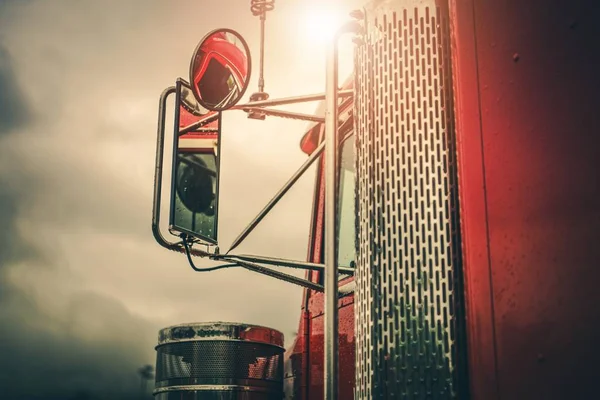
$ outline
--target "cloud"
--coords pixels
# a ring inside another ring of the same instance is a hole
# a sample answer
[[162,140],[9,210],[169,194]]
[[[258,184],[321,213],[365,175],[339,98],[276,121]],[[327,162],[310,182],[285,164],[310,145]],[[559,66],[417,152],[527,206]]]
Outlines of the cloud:
[[[7,15],[22,16],[16,20],[30,26],[36,23],[24,16],[35,3],[0,3],[0,12],[6,19],[1,21],[0,66],[0,226],[0,385],[3,399],[108,399],[133,398],[139,396],[139,378],[136,371],[142,364],[152,362],[153,350],[159,325],[128,310],[124,305],[127,296],[114,297],[85,286],[85,269],[103,267],[97,260],[86,259],[84,265],[72,266],[69,254],[83,242],[76,240],[66,246],[60,246],[70,233],[79,236],[109,234],[118,236],[141,235],[142,218],[134,212],[130,219],[127,207],[119,211],[113,200],[126,198],[136,191],[117,179],[116,193],[107,193],[106,189],[115,186],[108,173],[93,173],[99,162],[89,155],[94,151],[64,152],[69,143],[63,129],[71,107],[90,115],[84,108],[79,108],[68,95],[66,76],[61,69],[69,63],[65,48],[51,47],[40,52],[46,60],[42,63],[26,52],[40,45],[40,40],[32,40],[30,49],[20,50],[28,41],[20,42],[18,35],[7,29]],[[45,85],[29,77],[31,72],[44,73],[49,82]],[[103,124],[101,120],[88,123],[88,127]]]
[[[250,16],[231,25],[229,12],[203,8],[197,1],[173,3],[140,1],[53,1],[0,2],[0,243],[0,384],[4,397],[12,399],[113,399],[137,397],[139,390],[138,367],[153,362],[157,329],[173,324],[197,321],[224,320],[263,324],[286,332],[288,346],[292,343],[291,332],[297,328],[301,291],[297,287],[240,269],[204,274],[193,273],[182,256],[159,248],[149,232],[158,94],[178,76],[185,76],[190,55],[197,41],[210,29],[230,25],[240,30],[251,43],[257,43],[258,20]],[[297,148],[305,123],[289,126],[275,120],[253,125],[243,115],[225,119],[229,157],[224,166],[223,211],[220,234],[225,247],[306,158]],[[279,218],[269,217],[243,248],[249,253],[278,255],[303,259],[305,254],[312,188],[309,177],[292,200],[286,200],[293,213],[279,207]],[[237,0],[221,3],[222,8],[237,5]],[[272,74],[270,85],[283,88]],[[198,20],[185,19],[192,9]]]
[[10,55],[0,41],[0,135],[6,134],[25,125],[30,117],[28,108],[21,90],[16,82],[16,76]]
[[22,293],[16,292],[2,302],[4,307],[0,308],[0,320],[3,328],[0,332],[0,350],[3,356],[0,360],[0,382],[5,398],[16,399],[68,399],[83,391],[105,399],[131,398],[139,394],[139,378],[136,374],[137,368],[147,359],[146,352],[153,344],[154,335],[149,335],[156,327],[131,315],[116,301],[89,292],[71,296],[66,313],[59,317],[40,312],[39,306]]
[[[284,331],[288,347],[299,322],[301,290],[295,286],[237,268],[207,274],[193,273],[183,256],[158,247],[150,231],[158,95],[179,76],[186,77],[190,54],[205,33],[215,28],[232,27],[246,38],[254,55],[258,54],[259,22],[239,0],[222,0],[210,6],[196,0],[173,2],[143,0],[117,1],[56,0],[51,2],[31,1],[0,1],[0,227],[0,386],[5,397],[13,399],[130,398],[137,396],[139,388],[138,366],[153,362],[157,329],[177,323],[223,320],[262,324]],[[306,159],[297,146],[308,123],[270,118],[263,122],[248,120],[243,113],[234,111],[223,116],[224,126],[219,238],[224,249]],[[324,87],[324,52],[302,42],[302,29],[291,23],[300,4],[281,3],[267,20],[266,89],[272,98],[321,92]],[[305,259],[315,174],[313,169],[302,179],[239,248],[239,252]],[[288,107],[294,111],[311,113],[316,104]],[[256,90],[258,76],[255,72],[245,98]],[[168,154],[164,175],[169,176]]]
[[[24,95],[18,88],[16,77],[10,66],[11,61],[5,49],[0,49],[1,62],[0,79],[2,106],[0,148],[0,259],[0,368],[0,385],[3,389],[2,398],[21,399],[118,398],[131,398],[139,394],[139,378],[136,373],[137,368],[148,361],[148,356],[153,346],[158,326],[129,312],[120,301],[91,291],[74,287],[67,281],[73,277],[56,250],[56,241],[50,238],[57,233],[54,229],[60,222],[60,215],[48,200],[54,191],[44,192],[48,185],[45,173],[33,174],[30,168],[20,168],[21,163],[31,162],[19,149],[20,137],[36,124]],[[45,218],[35,218],[35,213],[48,214]],[[67,225],[73,222],[65,219]]]
[[[26,245],[16,233],[17,229],[17,221],[18,207],[22,200],[22,196],[5,178],[4,174],[0,174],[0,224],[3,228],[0,232],[0,277],[5,273],[5,266],[22,259],[32,259],[36,257],[35,253],[28,252]],[[14,131],[27,125],[30,112],[22,92],[17,83],[11,58],[5,47],[0,42],[0,143],[7,142],[5,136]],[[0,280],[0,300],[8,299],[10,288],[3,279]]]

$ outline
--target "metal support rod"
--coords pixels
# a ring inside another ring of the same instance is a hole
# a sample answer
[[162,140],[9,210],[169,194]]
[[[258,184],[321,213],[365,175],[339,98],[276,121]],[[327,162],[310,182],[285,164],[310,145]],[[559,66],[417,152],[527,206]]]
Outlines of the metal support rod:
[[[176,88],[172,86],[164,90],[160,96],[159,105],[159,114],[157,138],[155,168],[153,201],[152,222],[152,231],[155,239],[161,246],[170,250],[181,252],[186,252],[181,242],[170,242],[165,239],[160,230],[160,216],[162,185],[162,170],[164,154],[164,138],[165,134],[166,104],[168,96],[176,92]],[[195,256],[205,257],[211,254],[200,250],[191,250],[190,253]]]
[[[253,255],[237,255],[231,254],[227,257],[252,262],[257,262],[270,265],[280,266],[300,269],[304,269],[324,272],[325,268],[325,264],[321,264],[291,260],[269,257]],[[338,269],[340,273],[344,274],[353,275],[356,269],[349,267],[340,267]]]
[[341,27],[331,41],[327,52],[326,71],[325,152],[325,172],[326,176],[325,197],[325,263],[326,267],[325,282],[325,299],[324,362],[325,368],[324,381],[324,399],[329,400],[338,400],[338,375],[339,369],[338,346],[339,337],[338,330],[338,288],[337,225],[337,189],[338,159],[337,154],[338,136],[338,40],[342,33],[357,31],[361,26],[355,21],[350,21]]
[[324,398],[328,400],[338,400],[338,371],[339,367],[338,356],[338,278],[336,230],[337,145],[338,108],[337,78],[337,34],[330,44],[327,52],[326,81],[325,141],[325,174],[326,178],[325,189],[325,263],[326,267],[325,280],[325,299],[324,362],[325,368],[324,381]]
[[161,198],[162,178],[162,170],[164,151],[164,130],[166,115],[165,108],[166,110],[166,103],[168,96],[176,92],[176,88],[172,86],[164,90],[160,96],[159,105],[159,114],[157,138],[154,183],[153,205],[152,224],[153,228],[158,226],[160,215]]
[[223,256],[218,259],[235,263],[244,268],[253,271],[285,281],[291,283],[314,290],[321,292],[325,291],[324,290],[323,286],[305,279],[300,278],[273,270],[257,264],[241,260],[237,260],[232,257]]
[[185,132],[180,131],[179,135],[182,136],[186,133],[190,132],[199,133],[203,133],[207,134],[209,133],[218,134],[219,130],[218,129],[210,128],[197,128],[192,131],[189,131]]
[[[326,96],[323,92],[318,94],[315,94],[299,96],[296,96],[278,99],[249,102],[244,104],[239,104],[230,108],[231,110],[242,109],[250,107],[255,107],[276,106],[299,103],[314,101],[324,100]],[[348,89],[346,90],[341,90],[337,93],[339,98],[345,98],[353,96],[353,89]]]
[[264,92],[264,71],[263,73],[264,65],[264,48],[265,28],[266,12],[264,12],[260,15],[261,31],[261,35],[260,58],[260,73],[258,81],[258,92]]
[[264,217],[278,202],[287,192],[293,185],[314,162],[319,156],[325,147],[325,143],[321,143],[313,153],[295,173],[281,189],[275,195],[263,209],[259,213],[254,219],[238,236],[234,241],[226,254],[227,254],[237,247],[252,231]]
[[323,123],[325,118],[312,115],[292,112],[287,111],[270,109],[259,107],[247,107],[242,109],[245,112],[259,112],[265,115],[267,115],[285,118],[300,120]]

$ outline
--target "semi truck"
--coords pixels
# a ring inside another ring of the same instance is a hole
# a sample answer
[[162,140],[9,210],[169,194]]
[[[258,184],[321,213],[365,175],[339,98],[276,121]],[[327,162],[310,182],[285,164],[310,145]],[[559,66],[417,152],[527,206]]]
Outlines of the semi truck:
[[[162,93],[159,114],[153,221],[153,234],[162,246],[186,254],[191,267],[199,271],[238,266],[304,287],[297,338],[284,351],[282,334],[269,328],[240,323],[213,322],[165,328],[159,337],[155,396],[160,399],[231,398],[344,399],[599,399],[600,321],[600,144],[600,7],[592,0],[374,0],[353,11],[331,42],[327,65],[327,86],[324,92],[271,100],[263,90],[263,50],[261,46],[259,90],[242,105],[252,65],[248,46],[238,33],[228,28],[209,33],[193,53],[189,81],[182,79]],[[311,122],[300,144],[308,159],[223,254],[217,242],[219,146],[221,113],[238,110],[255,119],[286,117]],[[234,253],[236,247],[312,164],[317,164],[307,260],[290,260]],[[169,228],[172,238],[165,237],[159,227],[166,102],[169,95],[176,95],[176,116]],[[341,86],[337,80],[336,42],[341,35],[351,35],[354,43],[354,72]],[[271,107],[321,99],[321,109],[311,116]],[[252,13],[260,17],[263,40],[266,14],[274,10],[274,1],[251,0]],[[193,257],[207,257],[218,265],[199,269]],[[286,273],[287,268],[307,269],[304,280]],[[219,48],[209,46],[224,39]]]

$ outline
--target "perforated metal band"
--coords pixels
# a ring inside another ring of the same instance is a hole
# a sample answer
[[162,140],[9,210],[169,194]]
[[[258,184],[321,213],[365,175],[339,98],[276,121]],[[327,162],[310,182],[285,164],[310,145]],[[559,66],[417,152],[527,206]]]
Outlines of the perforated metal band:
[[[167,393],[184,392],[191,394],[182,397],[223,399],[236,398],[234,394],[240,392],[264,393],[264,397],[255,397],[281,399],[283,392],[283,368],[284,338],[281,332],[266,327],[239,323],[217,322],[176,325],[162,329],[159,333],[159,342],[157,346],[155,394],[168,398],[180,397]],[[199,391],[203,394],[191,396]],[[218,397],[220,392],[224,397]]]
[[465,358],[459,221],[448,17],[447,10],[435,0],[405,1],[377,1],[377,5],[367,10],[364,44],[358,47],[356,55],[355,99],[357,166],[357,254],[356,333],[357,359],[355,399],[387,398],[463,398]]

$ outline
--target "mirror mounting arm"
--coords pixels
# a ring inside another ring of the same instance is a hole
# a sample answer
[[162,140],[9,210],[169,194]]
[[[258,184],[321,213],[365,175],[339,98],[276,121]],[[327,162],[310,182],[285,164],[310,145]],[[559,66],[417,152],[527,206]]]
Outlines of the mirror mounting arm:
[[242,109],[243,111],[252,115],[259,113],[266,116],[272,116],[291,119],[308,121],[312,122],[323,123],[325,122],[325,118],[312,115],[305,114],[285,111],[281,110],[270,109],[259,107],[247,107]]
[[[298,96],[289,97],[277,99],[257,101],[251,101],[244,104],[239,104],[231,107],[232,110],[237,109],[242,109],[251,107],[255,107],[278,106],[283,105],[325,100],[325,93],[320,93],[318,94],[314,94]],[[347,89],[345,90],[341,90],[337,93],[339,98],[344,98],[353,97],[353,89]]]
[[[314,271],[325,272],[325,265],[323,264],[290,260],[278,258],[242,254],[238,255],[230,254],[228,257],[241,260],[253,262],[258,262],[275,266],[309,270]],[[342,274],[354,275],[355,269],[351,267],[338,266],[338,271]]]
[[212,259],[232,262],[246,269],[266,275],[290,283],[311,289],[316,291],[323,292],[324,290],[324,286],[302,278],[300,278],[277,271],[271,269],[258,264],[234,258],[234,257],[223,255],[225,256],[214,256]]

